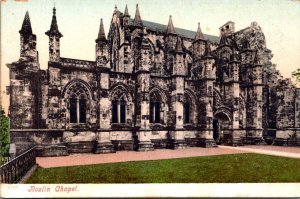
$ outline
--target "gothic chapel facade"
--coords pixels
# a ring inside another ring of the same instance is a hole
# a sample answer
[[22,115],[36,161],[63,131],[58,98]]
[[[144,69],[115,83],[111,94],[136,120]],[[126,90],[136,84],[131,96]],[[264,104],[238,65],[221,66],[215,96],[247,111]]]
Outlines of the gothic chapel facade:
[[[92,61],[65,58],[60,56],[60,42],[63,36],[59,30],[54,7],[50,29],[45,33],[49,38],[49,61],[47,70],[40,69],[36,44],[36,37],[33,33],[28,12],[26,13],[20,33],[21,37],[20,59],[8,65],[10,72],[10,84],[8,88],[10,97],[11,142],[16,144],[17,153],[36,143],[40,156],[64,155],[81,152],[108,153],[118,150],[132,150],[145,151],[157,148],[215,147],[217,143],[237,146],[245,144],[264,144],[263,134],[268,128],[268,116],[264,110],[266,106],[264,71],[271,59],[271,53],[266,47],[264,34],[256,22],[251,23],[251,26],[236,32],[234,23],[230,21],[220,28],[220,37],[203,34],[199,24],[196,32],[175,28],[171,16],[167,26],[142,20],[137,6],[134,18],[131,18],[126,5],[124,13],[115,8],[107,38],[101,18],[99,33],[96,41],[96,60]],[[291,131],[299,134],[299,122],[295,108],[294,113],[294,125]],[[300,101],[296,92],[294,98],[295,103]],[[285,134],[290,131],[282,128]]]

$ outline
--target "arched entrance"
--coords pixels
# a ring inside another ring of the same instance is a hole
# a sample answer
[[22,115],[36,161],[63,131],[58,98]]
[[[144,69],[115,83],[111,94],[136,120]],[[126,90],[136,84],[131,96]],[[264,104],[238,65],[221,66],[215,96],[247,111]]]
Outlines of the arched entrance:
[[220,109],[215,112],[213,120],[213,137],[217,144],[221,144],[224,139],[225,141],[230,133],[230,130],[232,126],[231,121],[231,116],[230,112],[226,109],[225,110]]

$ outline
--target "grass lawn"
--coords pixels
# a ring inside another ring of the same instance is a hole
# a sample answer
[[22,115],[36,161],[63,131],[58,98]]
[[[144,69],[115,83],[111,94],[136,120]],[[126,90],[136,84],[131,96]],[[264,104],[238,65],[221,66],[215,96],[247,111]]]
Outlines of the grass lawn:
[[189,183],[230,182],[234,183],[243,182],[300,182],[300,159],[296,159],[272,156],[256,154],[235,154],[231,155],[224,155],[186,158],[150,161],[128,162],[80,166],[64,167],[44,169],[39,167],[36,171],[26,183]]

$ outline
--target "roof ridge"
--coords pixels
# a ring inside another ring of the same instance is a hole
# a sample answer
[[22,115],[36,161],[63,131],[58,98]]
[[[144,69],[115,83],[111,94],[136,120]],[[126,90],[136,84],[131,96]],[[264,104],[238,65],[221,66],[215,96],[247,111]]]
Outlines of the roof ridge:
[[[146,20],[142,20],[144,26],[145,26],[149,29],[154,31],[158,31],[164,33],[167,27],[167,25],[159,23]],[[174,26],[175,32],[176,30],[177,35],[185,37],[190,39],[194,39],[195,37],[196,31],[192,30],[175,27]],[[220,38],[219,36],[207,34],[203,33],[204,37],[204,39],[214,42],[219,42]],[[160,27],[149,27],[150,23],[154,26],[162,26]],[[183,33],[184,32],[186,33]]]

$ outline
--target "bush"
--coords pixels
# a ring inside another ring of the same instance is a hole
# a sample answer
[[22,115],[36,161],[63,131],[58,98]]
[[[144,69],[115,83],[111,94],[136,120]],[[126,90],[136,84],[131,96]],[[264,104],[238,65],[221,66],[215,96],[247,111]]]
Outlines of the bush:
[[0,165],[2,165],[5,161],[5,157],[8,157],[9,155],[9,119],[5,114],[5,113],[1,106],[0,109],[0,128],[1,132],[0,137]]

